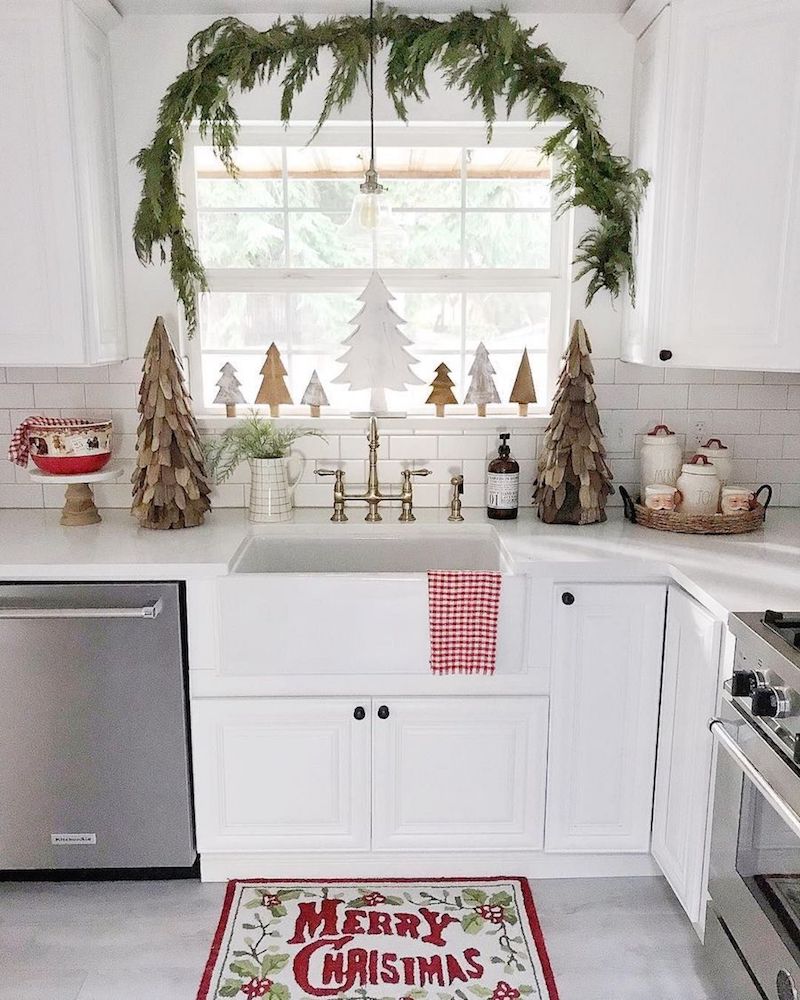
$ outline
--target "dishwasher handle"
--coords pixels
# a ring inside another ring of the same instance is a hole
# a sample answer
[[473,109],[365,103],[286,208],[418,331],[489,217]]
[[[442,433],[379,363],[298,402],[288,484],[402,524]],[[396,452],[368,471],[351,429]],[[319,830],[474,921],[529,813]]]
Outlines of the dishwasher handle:
[[156,619],[163,609],[163,603],[161,598],[151,604],[133,608],[119,607],[56,608],[38,607],[0,607],[0,619],[131,619]]

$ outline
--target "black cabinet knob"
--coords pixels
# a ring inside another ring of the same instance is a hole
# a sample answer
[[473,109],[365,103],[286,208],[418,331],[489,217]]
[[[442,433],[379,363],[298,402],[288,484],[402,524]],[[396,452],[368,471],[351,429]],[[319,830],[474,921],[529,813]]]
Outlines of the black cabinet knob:
[[575,598],[573,594],[569,592],[562,593],[561,599],[563,604],[569,606],[573,605],[575,602]]
[[366,716],[366,711],[361,705],[355,708],[353,715],[358,722],[364,720]]
[[662,361],[668,361],[672,359],[673,355],[672,351],[666,349],[662,349],[659,353],[659,359]]
[[379,719],[384,720],[388,718],[390,714],[389,708],[385,705],[381,705],[378,709],[377,714]]

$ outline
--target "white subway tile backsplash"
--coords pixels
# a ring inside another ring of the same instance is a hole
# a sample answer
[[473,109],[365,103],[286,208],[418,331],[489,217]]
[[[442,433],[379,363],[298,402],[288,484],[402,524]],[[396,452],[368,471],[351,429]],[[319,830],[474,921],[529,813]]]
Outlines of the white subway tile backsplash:
[[[0,484],[0,508],[43,508],[43,497],[42,486],[29,482],[25,484]],[[62,505],[63,503],[63,490],[62,492]]]
[[765,435],[751,434],[749,435],[737,435],[734,440],[734,457],[744,459],[757,459],[780,458],[784,456],[784,437],[780,435]]
[[46,383],[34,385],[34,403],[37,408],[44,407],[67,409],[84,409],[86,404],[83,384],[50,384]]
[[793,386],[789,388],[787,396],[787,404],[790,409],[800,409],[800,386]]
[[688,409],[736,409],[739,404],[739,385],[691,385],[688,391]]
[[716,373],[712,370],[705,370],[667,367],[665,370],[665,383],[670,384],[713,384]]
[[685,409],[688,404],[689,387],[685,385],[640,385],[639,390],[639,397],[638,406],[642,409],[654,409],[658,408],[665,409]]
[[615,377],[614,381],[618,384],[633,384],[637,385],[648,384],[660,384],[664,382],[664,369],[632,364],[617,360],[615,364]]
[[21,383],[34,385],[34,386],[46,383],[54,383],[58,381],[58,371],[56,367],[42,367],[34,366],[32,367],[10,367],[6,369],[6,377],[5,381],[9,383]]
[[739,406],[744,409],[770,409],[775,410],[786,409],[787,405],[788,391],[788,386],[748,386],[740,386],[739,395]]
[[766,372],[764,375],[764,384],[771,385],[800,385],[800,373],[782,372]]
[[0,387],[0,408],[8,409],[21,408],[32,408],[34,405],[34,393],[32,384],[2,384]]
[[462,459],[466,460],[477,459],[483,460],[486,455],[486,447],[484,435],[460,434],[462,435],[450,435],[440,438],[438,452],[440,459]]
[[[389,443],[389,457],[393,459],[414,459],[430,460],[438,457],[438,439],[428,436],[408,436],[402,435],[390,435],[388,439]],[[362,445],[367,446],[362,441]]]
[[596,387],[598,408],[602,410],[631,409],[639,408],[639,384],[617,384],[615,385],[601,385]]
[[800,434],[800,409],[784,411],[768,411],[761,413],[760,433],[771,434],[788,434],[795,435]]
[[57,369],[58,377],[58,381],[62,383],[84,383],[99,384],[109,382],[109,368],[106,364],[97,366],[83,367],[60,367]]
[[125,361],[108,367],[108,381],[112,383],[127,383],[136,385],[140,384],[142,377],[142,370],[143,358],[132,358]]
[[90,408],[135,409],[138,402],[138,393],[135,385],[125,384],[112,384],[108,383],[94,384],[85,384],[86,406]]
[[765,380],[765,374],[756,372],[721,370],[714,371],[714,377],[713,381],[718,384],[734,384],[738,385],[755,384],[762,384]]

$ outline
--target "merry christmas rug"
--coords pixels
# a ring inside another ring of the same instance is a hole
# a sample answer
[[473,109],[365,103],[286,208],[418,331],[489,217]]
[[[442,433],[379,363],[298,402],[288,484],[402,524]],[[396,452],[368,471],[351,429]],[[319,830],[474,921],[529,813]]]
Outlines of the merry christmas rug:
[[520,878],[351,881],[269,880],[232,881],[228,885],[223,910],[196,1000],[227,998],[278,1000],[309,1000],[317,997],[356,1000],[557,1000],[557,992],[528,881]]

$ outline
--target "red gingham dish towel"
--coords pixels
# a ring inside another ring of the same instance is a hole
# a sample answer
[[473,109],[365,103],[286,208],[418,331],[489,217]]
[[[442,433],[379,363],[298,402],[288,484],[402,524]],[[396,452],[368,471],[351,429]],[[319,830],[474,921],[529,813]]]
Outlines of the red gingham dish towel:
[[25,419],[16,429],[11,438],[8,451],[8,457],[9,461],[23,468],[27,466],[29,455],[29,432],[37,426],[77,426],[95,423],[96,421],[78,418],[54,418],[39,416],[32,416]]
[[437,571],[428,573],[430,644],[431,649],[430,664],[432,672],[437,674],[476,673],[493,674],[495,669],[497,630],[502,577],[499,572]]

